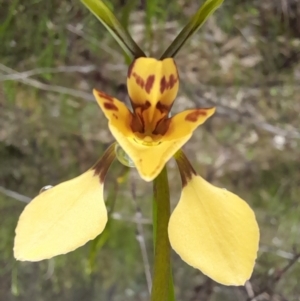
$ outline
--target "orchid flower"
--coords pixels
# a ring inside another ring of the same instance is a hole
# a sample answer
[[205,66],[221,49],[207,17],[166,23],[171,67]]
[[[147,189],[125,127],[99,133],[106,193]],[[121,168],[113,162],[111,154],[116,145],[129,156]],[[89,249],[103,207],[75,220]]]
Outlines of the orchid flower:
[[[123,102],[98,90],[93,91],[95,97],[108,122],[108,126],[117,143],[131,159],[141,178],[146,181],[153,181],[161,172],[168,161],[174,156],[177,163],[182,182],[181,196],[170,218],[168,225],[168,235],[171,246],[186,263],[200,270],[215,281],[225,285],[243,285],[251,276],[257,255],[259,236],[259,231],[254,213],[245,201],[230,191],[212,185],[196,173],[181,148],[191,137],[194,131],[215,113],[215,108],[200,108],[183,111],[171,117],[170,112],[178,91],[180,79],[175,60],[171,57],[158,59],[142,56],[133,60],[128,69],[127,80],[127,87],[132,109],[127,108]],[[15,258],[22,261],[39,261],[72,251],[98,236],[104,229],[108,219],[103,192],[105,176],[116,155],[115,144],[112,144],[97,163],[90,169],[78,177],[60,184],[40,194],[27,205],[21,215],[17,226],[14,250]]]

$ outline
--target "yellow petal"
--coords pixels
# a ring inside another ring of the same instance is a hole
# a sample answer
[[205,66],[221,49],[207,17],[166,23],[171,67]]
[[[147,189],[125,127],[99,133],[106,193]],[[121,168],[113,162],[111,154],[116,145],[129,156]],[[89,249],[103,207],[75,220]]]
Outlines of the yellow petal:
[[[195,109],[187,110],[177,114],[168,120],[165,120],[168,124],[167,130],[163,138],[165,140],[171,140],[180,139],[186,136],[191,135],[194,130],[200,125],[204,123],[208,118],[214,114],[216,108],[209,108]],[[158,125],[158,130],[163,127],[163,123],[160,125]]]
[[[132,124],[133,120],[132,113],[128,109],[125,104],[120,101],[119,100],[108,95],[103,92],[93,89],[93,93],[98,103],[106,117],[111,125],[117,128],[126,136],[132,136],[132,128],[138,131],[140,123]],[[140,120],[136,120],[137,123]]]
[[128,70],[127,85],[128,91],[135,113],[143,117],[143,118],[147,124],[154,123],[163,116],[167,115],[177,94],[179,86],[179,79],[176,65],[173,59],[169,58],[162,60],[157,60],[153,58],[148,58],[142,57],[134,60]]
[[26,206],[19,219],[17,227],[14,248],[14,255],[16,259],[23,261],[39,261],[44,259],[48,259],[54,256],[72,251],[93,239],[103,231],[107,221],[107,213],[104,201],[103,192],[103,183],[105,175],[114,157],[112,145],[96,165],[91,169],[80,176],[60,184],[43,192],[35,198]]
[[[129,138],[123,135],[122,131],[117,128],[113,126],[109,125],[110,130],[113,135],[116,139],[119,144],[132,160],[133,161],[138,172],[142,179],[146,181],[151,181],[157,176],[168,161],[190,138],[191,134],[181,139],[170,141],[165,141],[159,144],[150,146],[144,145],[135,141],[135,138]],[[147,138],[151,139],[150,137]]]
[[254,213],[248,205],[240,198],[236,195],[226,190],[214,186],[207,182],[199,176],[194,174],[189,175],[185,173],[185,185],[182,190],[182,194],[178,204],[171,216],[169,224],[169,237],[172,248],[178,253],[185,262],[194,267],[199,269],[205,274],[217,282],[226,285],[243,285],[251,276],[257,255],[259,236],[259,231]]

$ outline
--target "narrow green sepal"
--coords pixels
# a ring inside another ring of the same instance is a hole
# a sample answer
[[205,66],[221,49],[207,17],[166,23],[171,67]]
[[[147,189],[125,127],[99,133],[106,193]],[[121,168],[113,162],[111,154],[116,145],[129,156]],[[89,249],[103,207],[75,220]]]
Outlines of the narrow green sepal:
[[144,53],[132,38],[128,32],[121,24],[117,19],[111,10],[100,0],[81,0],[84,5],[95,15],[106,28],[113,37],[123,49],[127,56],[132,56],[135,58],[142,57],[146,57],[145,53]]
[[162,55],[160,59],[164,59],[170,57],[174,57],[185,43],[205,22],[212,13],[222,4],[223,0],[207,0],[190,20],[167,49]]

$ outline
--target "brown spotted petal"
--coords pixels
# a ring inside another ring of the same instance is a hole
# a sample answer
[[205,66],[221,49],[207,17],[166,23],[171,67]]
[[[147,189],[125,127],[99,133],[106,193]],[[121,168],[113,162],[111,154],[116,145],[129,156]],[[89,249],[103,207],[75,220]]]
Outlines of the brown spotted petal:
[[140,130],[140,124],[138,118],[133,118],[132,114],[126,106],[126,105],[117,99],[110,96],[101,91],[94,89],[93,93],[99,105],[106,117],[109,121],[109,125],[115,128],[125,137],[133,137],[133,130],[137,131]]
[[208,118],[214,114],[216,108],[203,108],[201,109],[193,109],[184,111],[180,113],[165,121],[169,123],[168,128],[164,136],[164,140],[169,141],[180,139],[186,137],[190,138],[193,132],[197,127],[205,122]]
[[154,124],[163,117],[168,115],[170,109],[177,94],[179,86],[179,79],[176,65],[173,59],[169,58],[162,60],[157,60],[153,58],[142,58],[135,59],[129,68],[127,82],[128,91],[135,113],[143,119],[145,123],[145,127],[150,124]]

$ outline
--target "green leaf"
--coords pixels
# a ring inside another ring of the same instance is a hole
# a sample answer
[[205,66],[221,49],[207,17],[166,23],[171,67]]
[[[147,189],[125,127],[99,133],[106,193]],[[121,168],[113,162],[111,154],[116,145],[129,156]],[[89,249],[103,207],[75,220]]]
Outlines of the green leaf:
[[192,35],[202,26],[210,15],[222,4],[223,0],[207,0],[200,8],[178,35],[172,43],[163,54],[160,59],[162,59],[170,57],[174,57],[181,48]]
[[128,32],[120,23],[116,18],[112,11],[100,0],[81,0],[84,5],[95,15],[106,28],[113,37],[119,44],[128,56],[132,56],[136,58],[141,57],[146,57],[145,53],[142,51],[132,38]]

